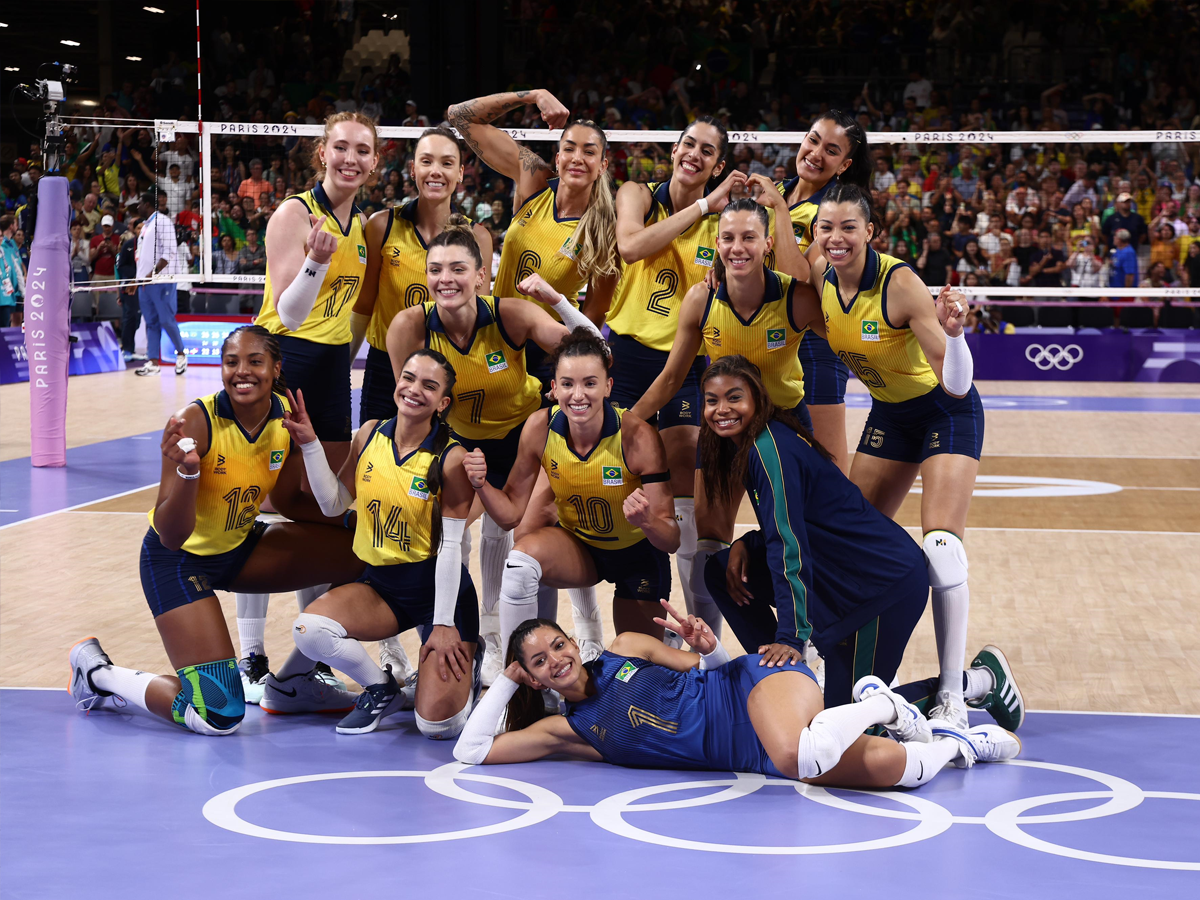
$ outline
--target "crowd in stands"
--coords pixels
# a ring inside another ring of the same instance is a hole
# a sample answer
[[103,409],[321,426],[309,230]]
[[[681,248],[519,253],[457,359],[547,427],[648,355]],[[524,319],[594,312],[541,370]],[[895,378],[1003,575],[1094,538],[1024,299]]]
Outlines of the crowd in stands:
[[[871,0],[862,4],[682,1],[673,5],[525,0],[512,4],[508,31],[524,52],[512,54],[509,90],[546,85],[578,116],[614,129],[679,130],[699,114],[715,115],[731,130],[804,132],[815,115],[835,105],[852,111],[867,132],[895,133],[895,142],[871,145],[878,248],[910,262],[928,284],[1106,287],[1200,285],[1200,145],[1185,143],[918,143],[903,136],[918,131],[1024,131],[1200,128],[1193,69],[1145,43],[1134,4],[1088,18],[1086,4],[952,4]],[[263,275],[265,225],[282,200],[314,182],[309,138],[277,135],[215,136],[202,187],[212,196],[213,233],[201,235],[201,190],[197,136],[180,134],[172,145],[157,145],[149,128],[106,123],[97,128],[76,125],[68,137],[66,173],[73,187],[72,264],[76,280],[125,278],[143,196],[178,226],[180,274],[197,269],[201,240],[212,241],[213,273]],[[213,87],[204,118],[225,121],[318,123],[334,111],[359,110],[386,124],[426,126],[442,119],[442,110],[418,110],[403,60],[394,54],[378,72],[367,66],[351,80],[341,79],[343,53],[369,24],[346,17],[346,4],[297,4],[281,21],[250,39],[239,22],[217,21],[206,38],[206,78]],[[1055,47],[1094,47],[1110,63],[1049,87],[998,89],[966,47],[998,45],[1009,60],[1022,47],[1036,60]],[[145,84],[126,83],[93,113],[117,119],[184,114],[181,86],[195,75],[172,54]],[[512,213],[512,184],[468,154],[457,205],[492,231],[497,258]],[[412,140],[386,140],[377,179],[358,200],[367,213],[405,203],[417,193],[408,172]],[[670,176],[670,144],[649,142],[613,143],[608,166],[615,183],[663,181]],[[15,215],[17,253],[28,256],[29,199],[42,172],[36,151],[16,161],[1,188],[4,210]],[[780,180],[794,176],[795,145],[742,143],[731,146],[731,165]],[[870,47],[882,77],[851,88],[805,61]],[[540,128],[536,107],[521,107],[496,124]],[[1195,20],[1171,21],[1178,34],[1196,34]],[[604,61],[577,48],[604,46]],[[553,145],[536,142],[533,149],[548,155]]]

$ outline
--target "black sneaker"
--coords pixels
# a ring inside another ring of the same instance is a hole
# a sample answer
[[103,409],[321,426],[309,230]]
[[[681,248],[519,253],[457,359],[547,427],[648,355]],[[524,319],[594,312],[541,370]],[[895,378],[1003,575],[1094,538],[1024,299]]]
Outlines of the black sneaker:
[[267,657],[252,652],[248,657],[242,658],[239,663],[245,702],[256,705],[261,704],[266,678],[269,673],[269,662]]
[[368,733],[376,729],[383,717],[387,714],[400,693],[401,688],[393,676],[389,665],[386,671],[387,677],[384,682],[366,687],[359,696],[355,708],[335,727],[338,734],[359,734]]

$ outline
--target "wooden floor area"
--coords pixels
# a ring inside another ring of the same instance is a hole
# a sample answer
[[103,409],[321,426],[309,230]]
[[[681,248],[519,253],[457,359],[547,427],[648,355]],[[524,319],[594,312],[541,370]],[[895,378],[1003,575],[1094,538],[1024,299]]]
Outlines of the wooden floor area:
[[[1194,649],[1200,645],[1200,416],[1180,413],[987,410],[985,453],[967,534],[972,600],[969,651],[987,642],[999,644],[1010,657],[1031,708],[1200,714],[1200,659]],[[97,635],[117,664],[169,671],[139,584],[137,557],[153,492],[146,490],[0,529],[0,686],[66,686],[68,647],[81,636]],[[184,377],[136,378],[132,372],[72,379],[68,432],[71,447],[160,429],[170,411],[217,387],[215,370],[194,369]],[[1200,397],[1200,385],[1006,383],[979,383],[983,396]],[[28,387],[12,385],[0,388],[0,460],[28,455]],[[932,626],[928,611],[911,642],[901,678],[925,676],[937,672]],[[289,651],[294,598],[274,595],[266,634],[268,653],[279,660]],[[1064,496],[1024,496],[1022,478],[1097,482],[1105,492]],[[911,495],[897,518],[919,539],[919,495]],[[853,447],[867,410],[849,409],[847,426]],[[234,634],[232,597],[225,607]],[[571,621],[564,591],[560,612]],[[600,586],[601,599],[611,598],[611,587]],[[742,522],[753,523],[752,514],[744,508]],[[415,651],[413,634],[405,642]]]

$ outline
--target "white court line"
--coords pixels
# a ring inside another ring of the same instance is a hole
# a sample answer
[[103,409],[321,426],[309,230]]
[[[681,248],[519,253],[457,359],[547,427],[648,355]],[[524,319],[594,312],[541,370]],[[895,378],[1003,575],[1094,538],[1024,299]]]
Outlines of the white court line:
[[77,509],[78,510],[64,510],[61,512],[70,512],[73,514],[89,514],[112,515],[128,515],[145,516],[146,512],[128,511],[102,511]]
[[[1136,535],[1157,536],[1200,536],[1200,532],[1119,530],[1093,529],[1022,528],[996,527],[985,527],[967,526],[967,532],[1039,532],[1093,534]],[[735,523],[735,531],[743,532],[758,527],[758,523],[740,523]],[[922,526],[902,526],[909,532],[922,533]]]
[[1,530],[21,525],[61,513],[74,511],[93,504],[119,498],[151,488],[158,486],[158,482],[99,498],[94,499],[65,508],[45,513],[0,526]]
[[[1146,456],[1136,455],[1132,456],[1101,454],[1005,452],[992,452],[985,449],[983,456],[989,459],[1006,458],[1050,458],[1083,459],[1132,460],[1200,461],[1200,456]],[[857,451],[852,449],[849,453],[852,457]]]
[[1200,491],[1200,487],[1178,487],[1156,486],[1122,486],[1122,490],[1144,490],[1167,491]]

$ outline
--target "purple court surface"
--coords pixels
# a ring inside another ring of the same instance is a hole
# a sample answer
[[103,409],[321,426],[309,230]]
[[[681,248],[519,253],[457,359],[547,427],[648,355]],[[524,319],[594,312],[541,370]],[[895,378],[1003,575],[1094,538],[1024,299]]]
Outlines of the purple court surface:
[[947,771],[921,790],[883,794],[820,790],[756,776],[618,768],[602,764],[549,761],[519,766],[463,767],[453,762],[450,745],[421,738],[409,712],[392,717],[375,734],[339,737],[326,716],[271,717],[252,707],[238,735],[206,739],[144,716],[103,709],[79,714],[64,691],[0,690],[0,790],[3,794],[4,896],[9,900],[95,896],[154,898],[435,896],[542,898],[761,894],[779,896],[938,898],[980,897],[1063,898],[1198,897],[1200,889],[1200,774],[1193,749],[1200,741],[1200,718],[1031,713],[1022,732],[1025,750],[1017,763]]

